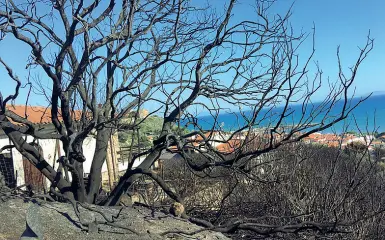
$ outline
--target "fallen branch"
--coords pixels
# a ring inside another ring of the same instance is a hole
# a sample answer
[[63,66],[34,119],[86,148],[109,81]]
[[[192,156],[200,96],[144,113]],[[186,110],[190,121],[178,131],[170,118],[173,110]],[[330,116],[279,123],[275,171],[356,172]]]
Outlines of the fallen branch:
[[[75,213],[78,218],[81,225],[85,227],[87,227],[88,231],[90,231],[90,225],[92,224],[96,224],[96,229],[98,224],[102,224],[113,227],[122,229],[127,230],[137,235],[141,235],[140,233],[133,229],[129,227],[119,225],[119,224],[114,223],[114,220],[118,218],[123,208],[120,209],[116,216],[111,216],[111,220],[100,210],[96,209],[74,200],[69,198],[62,194],[57,192],[51,186],[51,193],[55,195],[64,199],[72,204]],[[89,211],[95,212],[100,214],[103,217],[104,221],[100,221],[96,220],[92,223],[88,223],[83,221],[79,210],[79,205],[85,209]]]
[[223,225],[208,227],[193,231],[187,232],[189,231],[175,230],[167,231],[162,233],[161,236],[165,236],[169,234],[175,234],[192,236],[205,231],[214,231],[224,233],[233,233],[240,230],[251,231],[259,235],[266,236],[266,237],[274,235],[278,233],[283,233],[287,234],[291,233],[296,234],[306,231],[311,230],[323,233],[350,233],[347,231],[341,230],[336,228],[336,226],[347,226],[346,224],[326,223],[307,222],[303,222],[298,224],[290,224],[281,226],[275,225],[271,225],[263,224],[241,221],[237,221]]

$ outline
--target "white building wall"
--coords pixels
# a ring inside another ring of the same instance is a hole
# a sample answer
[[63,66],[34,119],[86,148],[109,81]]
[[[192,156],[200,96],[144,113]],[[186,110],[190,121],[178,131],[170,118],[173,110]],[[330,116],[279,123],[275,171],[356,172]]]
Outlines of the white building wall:
[[[128,167],[129,161],[126,161],[122,162],[118,162],[118,168],[119,172],[124,171],[126,171]],[[136,168],[145,160],[146,156],[147,155],[143,156],[142,156],[136,159],[135,160],[133,164],[133,165],[132,169]]]
[[[43,155],[46,161],[56,170],[58,169],[58,165],[57,160],[59,157],[56,148],[56,139],[45,139],[37,141],[43,150]],[[83,150],[86,160],[83,164],[84,169],[84,173],[90,173],[90,171],[95,150],[96,142],[95,138],[91,137],[87,137],[84,141],[83,146]],[[11,149],[14,165],[15,175],[17,182],[17,186],[23,185],[25,183],[24,178],[23,158],[20,152],[18,152],[16,148]],[[0,148],[10,144],[9,139],[3,136],[0,140]],[[59,140],[60,152],[63,157],[64,153],[62,144]],[[102,172],[107,171],[107,165],[105,162],[102,168]],[[27,142],[32,142],[33,138],[30,136],[27,137]],[[51,184],[47,179],[47,187]]]
[[16,149],[12,149],[12,155],[14,166],[15,175],[17,187],[18,186],[25,184],[24,177],[24,170],[23,165],[22,156]]

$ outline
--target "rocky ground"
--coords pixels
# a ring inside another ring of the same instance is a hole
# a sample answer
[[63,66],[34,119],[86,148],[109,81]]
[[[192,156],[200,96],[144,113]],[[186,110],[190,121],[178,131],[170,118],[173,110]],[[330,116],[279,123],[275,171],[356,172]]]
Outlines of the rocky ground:
[[[118,217],[113,223],[114,227],[103,224],[94,224],[95,221],[105,221],[101,214],[79,207],[80,215],[82,219],[82,223],[90,223],[90,230],[79,222],[72,205],[61,203],[19,198],[10,198],[5,201],[0,200],[0,239],[18,239],[29,234],[35,235],[35,240],[37,235],[44,239],[54,240],[59,239],[71,240],[80,239],[176,239],[212,239],[223,240],[228,239],[222,234],[210,231],[204,231],[198,226],[190,223],[183,219],[176,218],[164,213],[158,212],[154,212],[147,208],[141,206],[125,207],[120,213]],[[108,207],[90,206],[104,213],[109,220],[118,214],[121,207]]]

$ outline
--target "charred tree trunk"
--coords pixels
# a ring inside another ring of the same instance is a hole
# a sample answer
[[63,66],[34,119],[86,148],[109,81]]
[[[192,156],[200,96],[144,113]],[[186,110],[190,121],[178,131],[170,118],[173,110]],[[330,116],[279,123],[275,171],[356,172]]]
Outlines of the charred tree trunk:
[[[126,172],[120,179],[116,187],[114,188],[106,202],[104,202],[104,205],[108,206],[112,206],[117,205],[120,201],[121,196],[126,193],[129,188],[140,176],[140,174],[136,174],[132,171],[126,171]],[[158,158],[160,156],[161,150],[156,150],[152,152],[146,157],[146,159],[137,167],[146,171],[147,171]]]
[[108,141],[111,134],[111,129],[106,128],[97,132],[96,140],[96,144],[95,151],[91,167],[88,184],[87,189],[87,203],[94,203],[98,195],[101,184],[102,178],[102,167],[106,159],[107,155]]
[[72,184],[72,188],[75,195],[75,199],[80,202],[85,202],[86,200],[86,192],[84,183],[83,172],[83,163],[77,162],[75,160],[74,164],[74,168],[72,176],[73,176]]

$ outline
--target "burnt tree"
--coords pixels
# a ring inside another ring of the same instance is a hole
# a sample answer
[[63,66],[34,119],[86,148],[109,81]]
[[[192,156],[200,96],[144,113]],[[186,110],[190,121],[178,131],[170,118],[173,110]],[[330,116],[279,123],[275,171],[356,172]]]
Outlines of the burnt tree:
[[[0,61],[8,73],[3,79],[16,82],[15,94],[0,97],[0,126],[15,146],[53,184],[51,188],[70,199],[82,202],[95,203],[100,187],[102,166],[106,159],[108,140],[112,133],[122,128],[134,131],[143,119],[139,119],[139,110],[152,105],[154,110],[149,114],[162,114],[164,119],[161,132],[153,142],[153,146],[131,156],[131,164],[138,158],[145,156],[144,161],[136,168],[129,167],[103,205],[115,205],[134,182],[142,175],[152,178],[176,201],[182,201],[151,168],[162,153],[172,147],[177,149],[190,169],[204,173],[219,167],[247,173],[251,161],[261,155],[287,144],[299,141],[312,133],[324,130],[347,118],[349,114],[363,99],[357,102],[350,101],[354,93],[352,88],[359,66],[373,47],[373,41],[369,36],[349,71],[343,71],[338,47],[337,54],[339,73],[335,82],[325,80],[321,69],[316,63],[313,71],[309,70],[315,50],[315,28],[311,34],[294,32],[290,24],[290,9],[283,15],[272,15],[270,11],[274,1],[256,1],[253,16],[236,16],[237,0],[228,0],[222,13],[213,7],[186,0],[150,0],[68,1],[64,0],[48,1],[22,1],[0,0],[0,29],[2,39],[8,38],[26,45],[32,50],[26,68],[31,71],[39,71],[49,83],[49,87],[37,82],[33,85],[45,95],[51,110],[51,118],[56,131],[52,134],[44,134],[26,119],[7,109],[7,104],[18,97],[23,82],[4,60]],[[225,139],[213,139],[212,134],[205,135],[199,124],[195,113],[196,109],[209,112],[214,120],[211,130],[223,130],[218,118],[220,114],[231,110],[238,112],[239,124]],[[64,157],[59,159],[62,168],[58,170],[50,166],[36,148],[24,140],[24,135],[30,135],[38,139],[59,139],[64,147]],[[86,185],[83,176],[83,165],[85,158],[82,149],[83,140],[92,132],[96,132],[96,146],[89,179]],[[245,137],[230,155],[215,148],[215,143],[224,143],[241,135]],[[319,105],[312,102],[314,95],[323,84],[330,88],[329,93]],[[298,48],[307,40],[314,44],[308,56],[298,56]],[[228,226],[228,231],[241,227],[258,232],[257,227],[241,224]],[[187,135],[175,130],[175,125],[179,127],[188,127],[196,129]],[[315,224],[303,224],[296,227],[304,230],[322,227]],[[192,150],[202,155],[197,162],[188,154]],[[191,143],[194,136],[199,136],[203,139],[198,146]],[[301,111],[294,113],[292,103],[302,104]],[[133,120],[123,124],[120,120],[129,113]],[[293,124],[291,119],[298,112],[301,117]],[[261,134],[255,134],[255,129],[263,126]],[[72,181],[64,177],[65,173],[72,175]],[[80,116],[73,112],[80,111]]]

